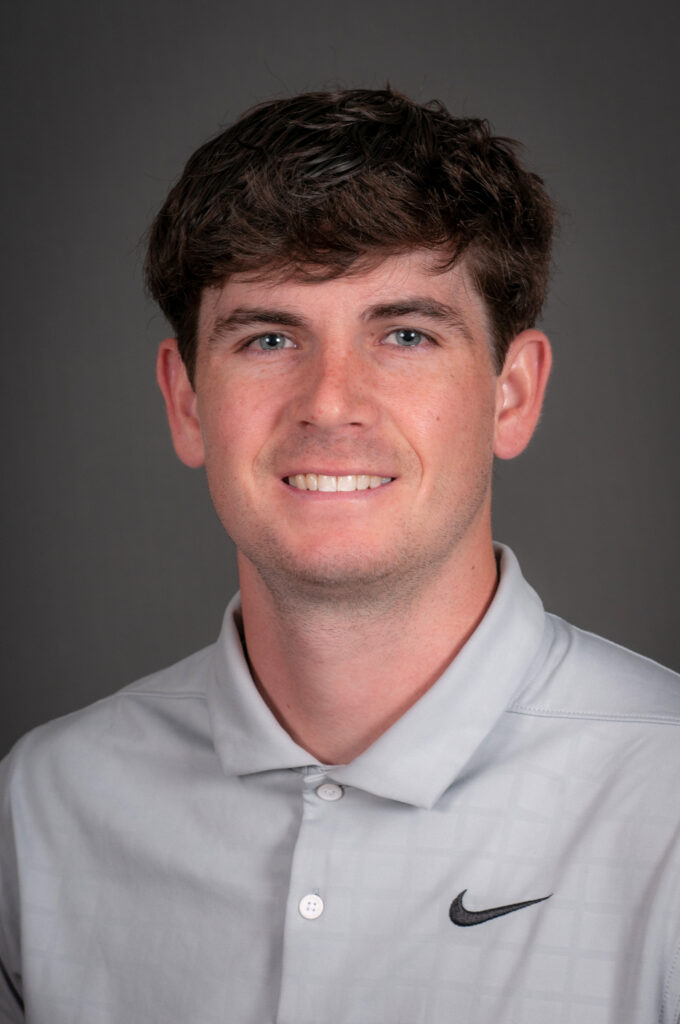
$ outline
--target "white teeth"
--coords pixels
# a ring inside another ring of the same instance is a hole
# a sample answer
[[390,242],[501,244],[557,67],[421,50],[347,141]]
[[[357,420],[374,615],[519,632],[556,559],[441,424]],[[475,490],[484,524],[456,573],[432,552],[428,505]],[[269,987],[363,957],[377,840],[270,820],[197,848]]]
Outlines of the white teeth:
[[310,473],[308,474],[297,474],[287,478],[288,484],[296,489],[325,492],[351,492],[357,490],[375,489],[386,483],[390,483],[392,478],[364,474],[335,476]]

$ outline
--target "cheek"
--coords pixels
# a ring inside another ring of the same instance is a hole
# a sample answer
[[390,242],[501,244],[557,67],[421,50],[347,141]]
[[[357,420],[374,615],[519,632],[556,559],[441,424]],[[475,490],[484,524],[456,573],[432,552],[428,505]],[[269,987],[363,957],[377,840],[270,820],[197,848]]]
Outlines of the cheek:
[[495,387],[491,380],[471,374],[467,376],[453,375],[439,380],[423,393],[420,404],[414,408],[410,417],[411,431],[419,452],[440,457],[444,462],[474,460],[492,453],[495,424]]
[[199,415],[207,462],[237,463],[241,461],[251,461],[257,451],[271,434],[273,418],[271,403],[263,390],[235,380],[214,384],[203,393],[199,405]]

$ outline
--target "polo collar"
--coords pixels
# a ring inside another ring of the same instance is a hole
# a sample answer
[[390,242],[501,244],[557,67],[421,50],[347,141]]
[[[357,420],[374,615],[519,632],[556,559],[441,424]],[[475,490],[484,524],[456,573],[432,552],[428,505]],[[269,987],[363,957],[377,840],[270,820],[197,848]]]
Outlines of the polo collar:
[[[483,620],[439,679],[407,712],[358,757],[345,766],[328,767],[327,775],[341,784],[364,790],[378,796],[429,809],[452,783],[495,726],[518,691],[546,656],[548,643],[545,612],[538,596],[523,578],[516,558],[509,548],[499,545],[496,549],[500,567],[500,582]],[[226,774],[242,775],[271,770],[318,767],[313,757],[293,740],[274,717],[255,687],[243,651],[238,625],[239,605],[238,594],[228,607],[215,651],[214,673],[208,696],[214,743]]]

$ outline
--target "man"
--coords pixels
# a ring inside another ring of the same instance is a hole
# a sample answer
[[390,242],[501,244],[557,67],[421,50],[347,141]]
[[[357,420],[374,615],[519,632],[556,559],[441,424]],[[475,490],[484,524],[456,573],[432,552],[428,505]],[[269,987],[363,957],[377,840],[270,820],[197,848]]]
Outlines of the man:
[[82,1024],[213,1024],[492,1024],[680,1021],[678,738],[680,691],[672,673],[545,614],[509,549],[492,546],[491,460],[519,455],[536,427],[550,366],[550,344],[536,326],[548,275],[552,207],[540,180],[520,166],[510,141],[493,137],[484,121],[454,119],[438,104],[421,107],[390,91],[348,91],[295,97],[258,107],[194,154],[152,227],[147,264],[148,283],[177,334],[159,347],[158,374],[177,455],[190,466],[204,465],[217,514],[237,546],[241,589],[215,646],[23,739],[5,764],[1,1020]]

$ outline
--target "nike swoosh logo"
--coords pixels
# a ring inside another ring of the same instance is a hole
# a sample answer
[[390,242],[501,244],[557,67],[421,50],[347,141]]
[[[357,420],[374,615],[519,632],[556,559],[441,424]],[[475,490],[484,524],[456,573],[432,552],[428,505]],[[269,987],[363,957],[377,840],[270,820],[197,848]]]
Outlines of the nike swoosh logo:
[[458,926],[470,926],[480,924],[487,921],[544,901],[550,898],[551,894],[545,897],[487,909],[478,911],[470,911],[463,906],[463,898],[467,890],[462,890],[450,905],[449,916],[451,921]]

